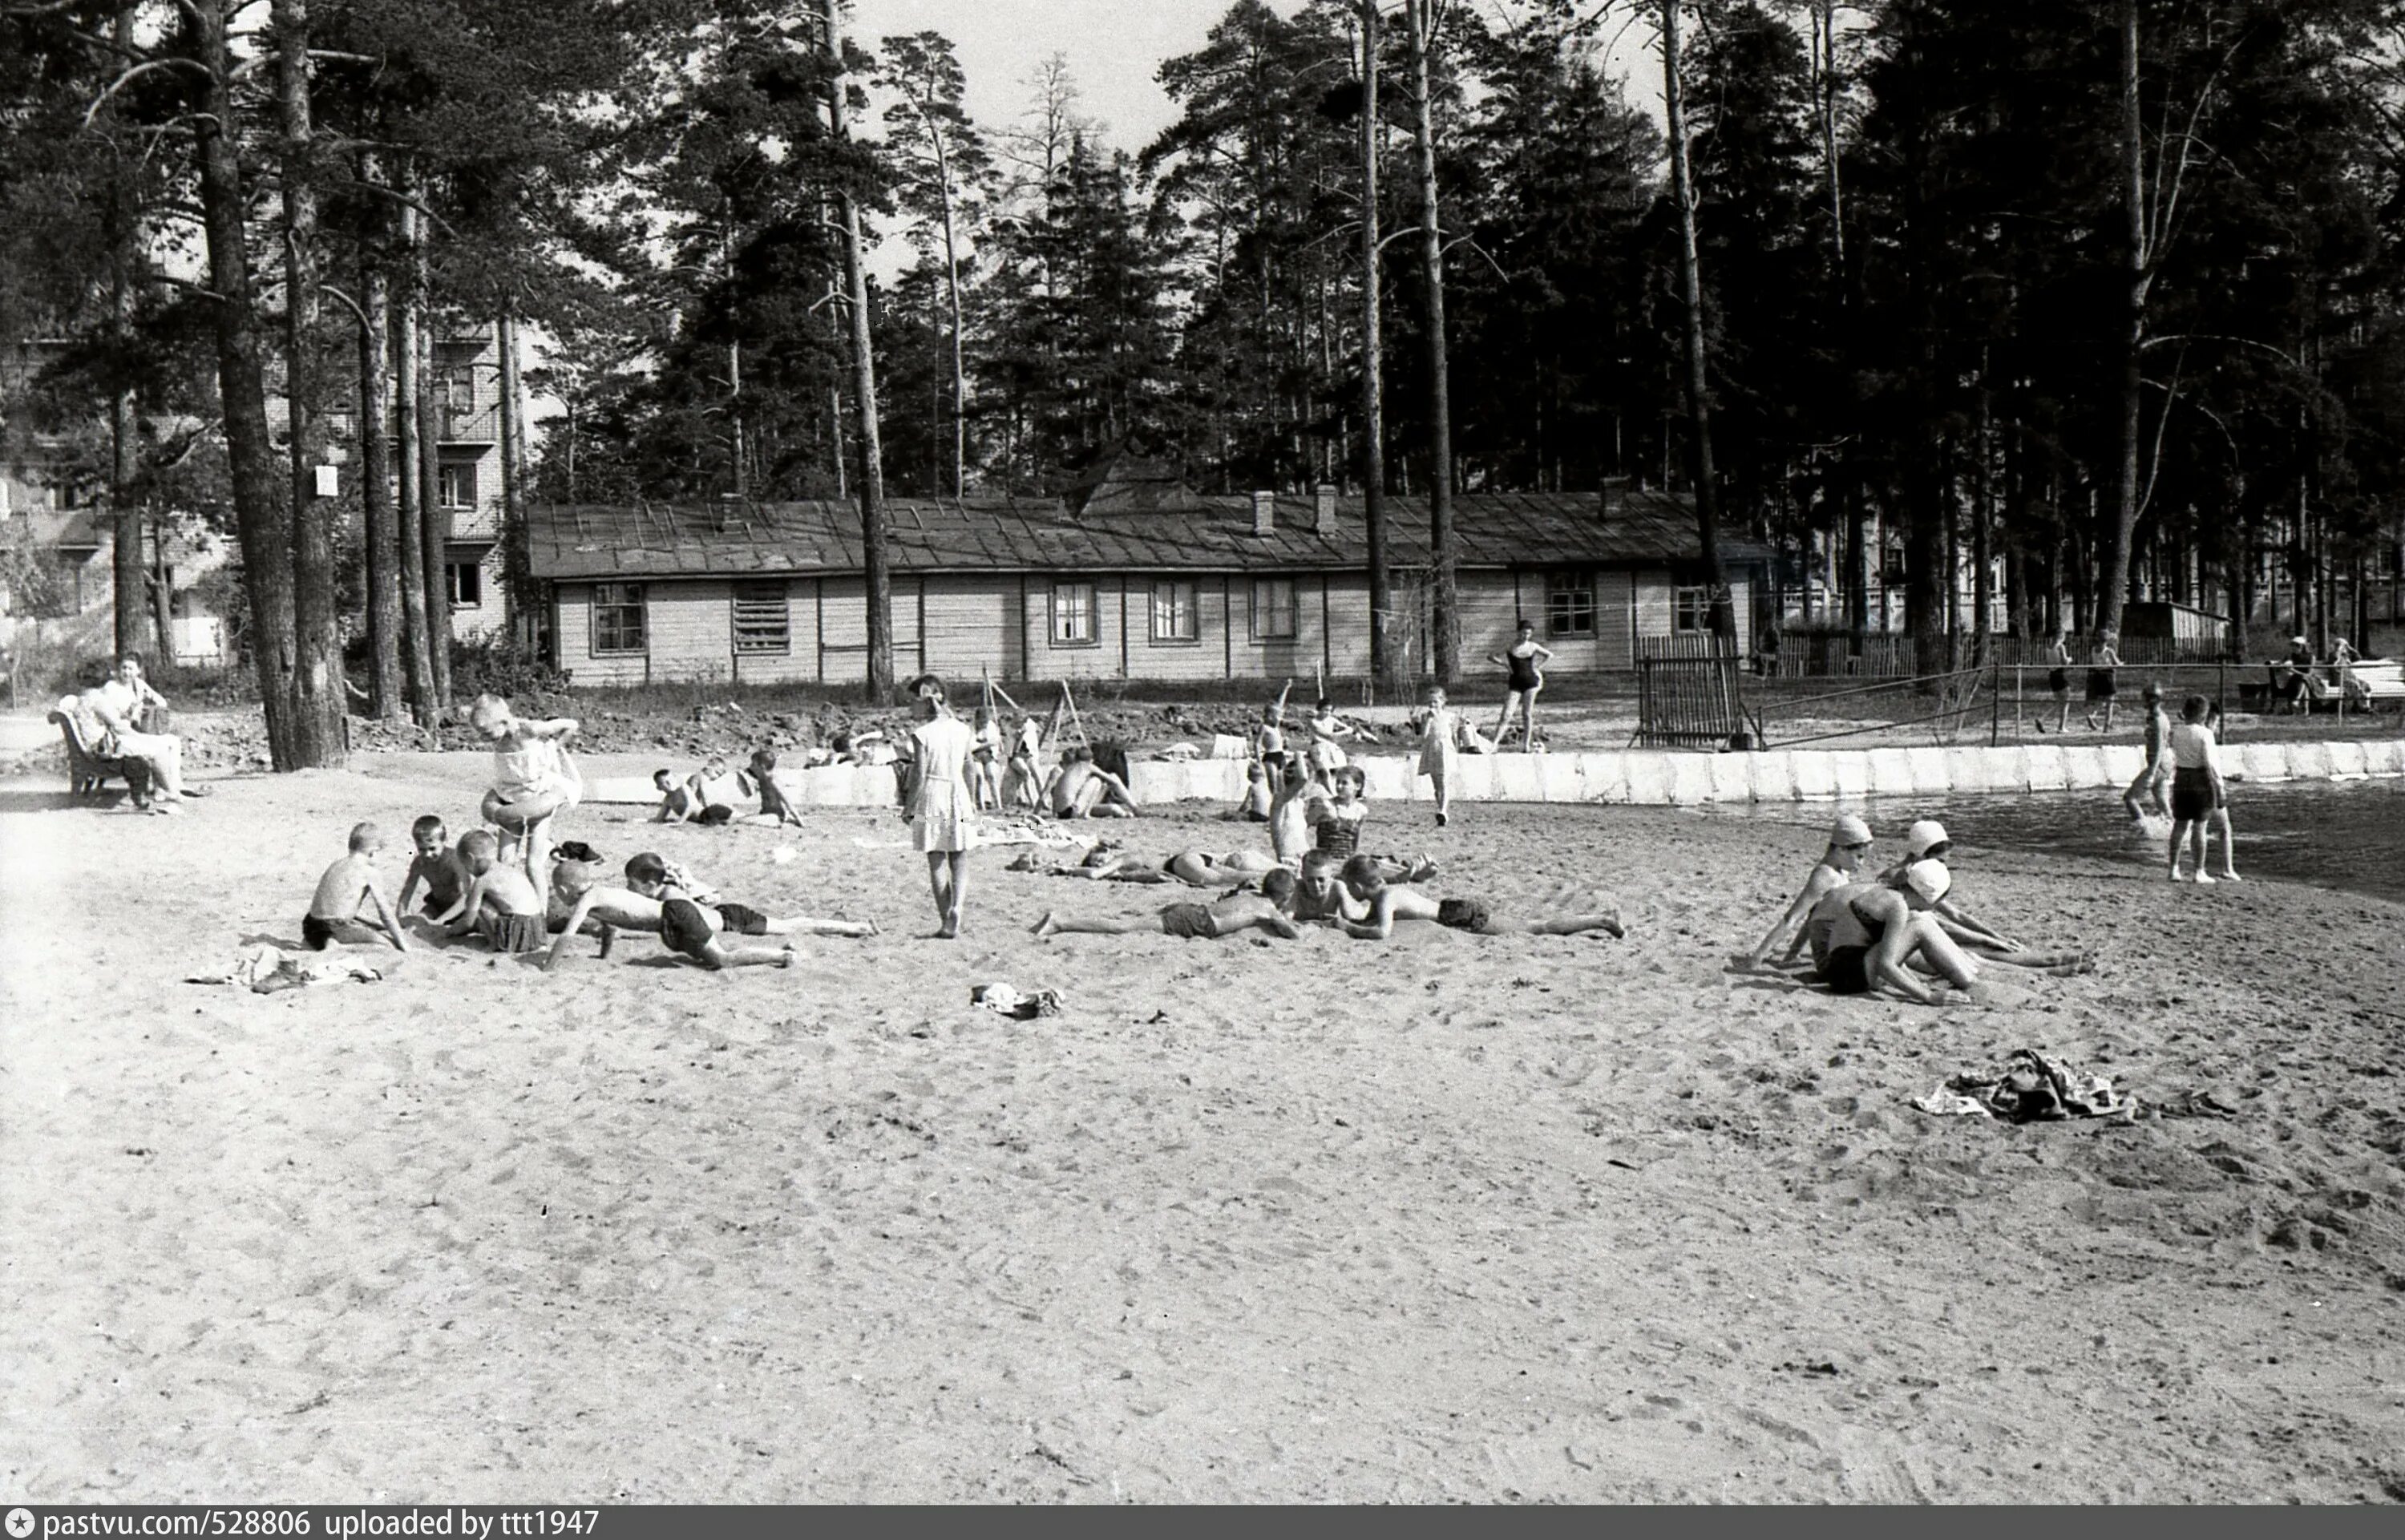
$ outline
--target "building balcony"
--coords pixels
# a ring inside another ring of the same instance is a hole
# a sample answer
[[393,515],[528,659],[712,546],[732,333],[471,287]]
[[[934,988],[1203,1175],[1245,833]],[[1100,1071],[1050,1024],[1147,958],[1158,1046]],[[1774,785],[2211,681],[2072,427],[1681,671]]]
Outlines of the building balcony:
[[499,444],[500,432],[500,415],[497,404],[486,404],[466,409],[439,404],[435,413],[437,442],[443,445],[486,445]]

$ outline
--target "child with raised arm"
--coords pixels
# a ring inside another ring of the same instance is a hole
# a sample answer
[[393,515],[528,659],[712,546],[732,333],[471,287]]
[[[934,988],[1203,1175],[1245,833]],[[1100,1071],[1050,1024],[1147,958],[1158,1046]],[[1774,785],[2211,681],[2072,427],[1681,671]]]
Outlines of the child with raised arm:
[[1284,708],[1292,686],[1289,681],[1273,702],[1264,707],[1260,721],[1252,730],[1252,755],[1274,773],[1287,759],[1284,729]]
[[1745,960],[1749,968],[1760,968],[1774,946],[1790,926],[1797,927],[1782,960],[1792,964],[1806,943],[1802,923],[1828,893],[1855,880],[1873,844],[1873,834],[1866,821],[1854,814],[1843,814],[1835,822],[1825,852],[1809,874],[1802,891]]
[[1366,940],[1389,940],[1396,920],[1428,920],[1446,927],[1484,936],[1512,934],[1569,935],[1600,929],[1619,939],[1626,934],[1617,909],[1567,913],[1555,918],[1525,920],[1498,916],[1488,900],[1470,898],[1435,899],[1409,886],[1387,883],[1374,858],[1356,855],[1343,863],[1339,881],[1356,900],[1371,907],[1367,921],[1346,919],[1342,925],[1348,935]]
[[1125,934],[1155,930],[1180,939],[1220,939],[1256,928],[1285,939],[1298,939],[1301,933],[1287,912],[1295,895],[1294,876],[1281,869],[1263,875],[1259,893],[1236,889],[1212,903],[1184,902],[1170,905],[1149,919],[1063,919],[1048,911],[1033,931],[1040,940],[1062,933]]
[[[400,952],[410,950],[391,907],[387,904],[373,870],[373,858],[385,847],[385,836],[376,825],[362,821],[350,831],[347,855],[329,867],[318,882],[302,928],[304,943],[313,950],[324,951],[332,943],[369,944],[387,939]],[[360,922],[359,913],[364,905],[372,905],[382,933]]]
[[574,718],[530,720],[515,717],[507,699],[488,694],[478,697],[471,711],[471,725],[494,746],[495,784],[483,799],[483,820],[501,829],[500,856],[519,866],[531,878],[538,850],[546,849],[552,818],[580,801],[584,788],[565,745],[580,729]]
[[1337,714],[1329,699],[1321,697],[1307,723],[1310,740],[1306,755],[1316,775],[1323,780],[1329,780],[1350,761],[1342,742],[1359,735]]
[[458,853],[450,845],[446,827],[440,815],[429,814],[416,819],[411,827],[415,855],[397,902],[398,911],[406,913],[418,883],[427,884],[423,913],[429,917],[450,911],[464,895],[472,879]]
[[1273,772],[1284,776],[1268,818],[1273,853],[1281,865],[1296,869],[1311,846],[1313,803],[1325,793],[1311,778],[1306,764],[1293,760]]
[[511,955],[541,951],[548,940],[543,898],[522,869],[501,864],[499,842],[491,833],[479,829],[462,838],[457,848],[472,880],[457,909],[436,918],[454,939],[474,930],[496,951]]

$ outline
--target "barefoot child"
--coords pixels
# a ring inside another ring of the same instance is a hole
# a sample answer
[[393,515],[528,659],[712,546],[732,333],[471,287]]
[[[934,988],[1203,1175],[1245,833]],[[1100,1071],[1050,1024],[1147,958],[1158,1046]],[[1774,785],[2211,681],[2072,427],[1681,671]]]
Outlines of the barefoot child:
[[658,901],[626,889],[600,883],[598,866],[586,861],[558,860],[553,868],[550,899],[546,912],[547,927],[556,932],[544,960],[546,969],[556,967],[570,938],[580,934],[596,934],[599,940],[598,955],[607,958],[619,930],[657,933],[662,925],[663,907]]
[[1003,736],[990,706],[981,705],[976,711],[972,724],[973,741],[969,770],[973,801],[978,811],[1001,811],[1003,804],[1001,786]]
[[1246,788],[1233,817],[1241,821],[1259,823],[1268,822],[1271,817],[1275,798],[1266,768],[1256,759],[1246,764]]
[[1450,784],[1456,777],[1462,724],[1458,714],[1448,707],[1446,693],[1441,686],[1429,690],[1427,706],[1420,717],[1421,741],[1418,761],[1418,771],[1432,783],[1437,825],[1442,828],[1449,824]]
[[760,802],[760,812],[746,822],[776,826],[801,825],[802,819],[776,780],[777,756],[766,746],[754,750],[750,759],[748,775]]
[[664,768],[655,771],[653,780],[654,786],[661,794],[662,799],[650,821],[669,824],[681,824],[692,820],[699,809],[689,787],[677,782],[671,770]]
[[471,725],[494,746],[495,784],[484,799],[481,812],[485,822],[501,829],[500,855],[532,877],[536,852],[548,848],[549,826],[555,815],[581,801],[584,784],[564,745],[580,728],[573,718],[527,720],[515,717],[507,700],[489,694],[479,697],[471,711]]
[[2148,683],[2145,689],[2145,764],[2123,796],[2123,802],[2133,823],[2140,823],[2148,810],[2164,818],[2170,815],[2166,791],[2171,770],[2166,757],[2171,725],[2159,683]]
[[461,899],[473,878],[457,851],[450,845],[446,827],[439,815],[429,814],[419,817],[411,827],[415,853],[397,902],[398,911],[406,913],[415,886],[423,880],[426,886],[423,912],[429,917],[448,911]]
[[[2180,852],[2184,838],[2192,845],[2193,880],[2200,883],[2239,881],[2234,866],[2234,841],[2227,808],[2227,792],[2214,732],[2204,724],[2211,703],[2203,695],[2190,695],[2184,702],[2181,722],[2170,730],[2169,744],[2174,766],[2171,796],[2173,827],[2169,843],[2169,876],[2173,883],[2180,880]],[[2218,879],[2205,872],[2210,842],[2209,826],[2218,826],[2223,837],[2223,867]]]
[[1212,903],[1186,902],[1171,904],[1150,919],[1063,919],[1048,911],[1034,930],[1039,940],[1064,933],[1126,934],[1155,930],[1178,939],[1220,939],[1256,928],[1291,940],[1302,933],[1287,912],[1293,900],[1295,889],[1293,875],[1280,869],[1262,877],[1260,893],[1236,889]]
[[1830,891],[1814,908],[1805,926],[1819,975],[1835,995],[1869,995],[1884,984],[1922,1004],[1948,1004],[1947,990],[1925,985],[1907,965],[1917,960],[1967,996],[1977,981],[1976,967],[1943,928],[1935,914],[1915,914],[1904,897],[1892,888],[1877,883],[1850,883]]
[[1006,802],[1022,801],[1028,812],[1040,813],[1044,806],[1043,794],[1045,776],[1037,765],[1043,743],[1043,724],[1034,715],[1022,715],[1006,768],[1003,794]]
[[456,938],[475,930],[496,951],[512,955],[542,950],[548,939],[542,897],[526,873],[514,867],[501,864],[499,842],[489,832],[479,829],[462,838],[457,848],[473,880],[456,911],[438,917],[437,923],[448,925],[448,934]]
[[[387,905],[373,869],[373,857],[384,848],[385,837],[377,825],[362,822],[351,830],[346,855],[331,866],[319,880],[302,925],[303,941],[313,950],[325,951],[331,943],[371,944],[383,938],[404,954],[409,948],[391,908]],[[382,934],[358,918],[364,903],[373,906]]]
[[1747,958],[1747,967],[1759,969],[1781,935],[1791,926],[1798,926],[1782,960],[1793,963],[1807,940],[1800,924],[1828,893],[1855,880],[1873,844],[1873,834],[1865,820],[1850,813],[1837,818],[1822,857],[1812,869],[1801,892]]
[[1339,874],[1340,882],[1357,902],[1370,906],[1367,921],[1343,920],[1345,933],[1360,939],[1390,940],[1396,920],[1429,920],[1446,927],[1484,936],[1512,934],[1571,935],[1599,929],[1618,938],[1625,935],[1617,909],[1563,914],[1555,918],[1523,920],[1498,916],[1486,900],[1470,898],[1434,899],[1413,888],[1386,883],[1373,858],[1357,855],[1346,860]]
[[679,866],[654,853],[643,853],[630,858],[625,867],[628,888],[638,896],[663,905],[661,935],[668,937],[667,908],[670,897],[706,911],[705,924],[714,918],[711,929],[742,936],[783,936],[795,934],[861,938],[877,934],[875,924],[809,916],[772,916],[745,904],[726,900]]
[[1295,870],[1312,845],[1313,806],[1325,793],[1310,777],[1306,765],[1298,761],[1286,764],[1279,772],[1284,779],[1273,802],[1269,821],[1273,850],[1279,863]]

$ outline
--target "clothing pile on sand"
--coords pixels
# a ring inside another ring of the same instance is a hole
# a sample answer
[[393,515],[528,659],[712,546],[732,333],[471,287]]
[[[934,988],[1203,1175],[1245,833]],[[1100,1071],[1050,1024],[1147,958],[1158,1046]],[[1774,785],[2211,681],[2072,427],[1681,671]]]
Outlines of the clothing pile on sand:
[[972,985],[970,993],[972,1004],[1015,1020],[1027,1020],[1059,1015],[1062,1007],[1058,992],[1047,989],[1024,996],[1006,981]]
[[262,945],[240,957],[229,972],[190,976],[184,982],[200,984],[236,984],[263,995],[308,985],[345,980],[365,982],[380,982],[386,975],[381,967],[338,955],[316,954],[287,954],[273,945]]
[[2135,1096],[2115,1088],[2107,1077],[2083,1075],[2068,1062],[2023,1048],[1983,1073],[1957,1075],[1912,1105],[1931,1115],[1977,1115],[2015,1123],[2078,1118],[2133,1115]]

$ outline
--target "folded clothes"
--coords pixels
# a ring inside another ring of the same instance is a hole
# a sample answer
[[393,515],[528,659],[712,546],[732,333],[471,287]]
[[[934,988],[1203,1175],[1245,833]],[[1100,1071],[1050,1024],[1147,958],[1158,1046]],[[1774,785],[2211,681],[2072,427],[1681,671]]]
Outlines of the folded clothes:
[[2067,1062],[2024,1047],[1983,1073],[1956,1075],[1927,1095],[1912,1101],[1916,1109],[1935,1116],[1984,1114],[2013,1123],[2131,1114],[2136,1103],[2133,1095],[2116,1089],[2107,1077],[2083,1075]]
[[240,985],[260,995],[345,979],[365,982],[380,982],[385,975],[382,968],[337,954],[287,954],[272,945],[262,945],[240,957],[228,972],[188,976],[185,982],[192,983]]

